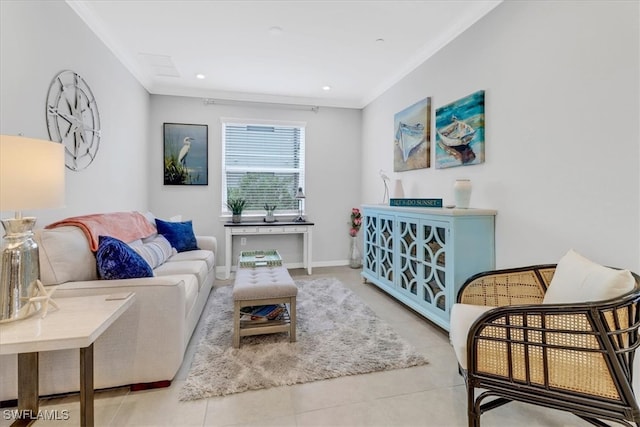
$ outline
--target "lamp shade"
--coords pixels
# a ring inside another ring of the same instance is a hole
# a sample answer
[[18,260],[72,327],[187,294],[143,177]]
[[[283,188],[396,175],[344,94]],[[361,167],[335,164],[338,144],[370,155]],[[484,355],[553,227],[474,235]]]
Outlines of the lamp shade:
[[303,191],[302,187],[298,187],[297,192],[296,190],[295,198],[298,199],[304,199],[305,197],[305,195]]
[[23,210],[60,207],[64,206],[65,184],[64,145],[54,142],[16,136],[0,135],[0,211],[19,211]]

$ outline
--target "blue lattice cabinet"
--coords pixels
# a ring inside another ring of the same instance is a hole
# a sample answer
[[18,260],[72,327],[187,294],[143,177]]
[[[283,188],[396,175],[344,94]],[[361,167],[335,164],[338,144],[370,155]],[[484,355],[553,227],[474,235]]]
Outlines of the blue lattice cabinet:
[[479,209],[413,208],[365,205],[362,209],[364,220],[363,278],[379,287],[406,305],[448,331],[450,311],[461,286],[468,277],[479,272],[495,269],[495,210]]

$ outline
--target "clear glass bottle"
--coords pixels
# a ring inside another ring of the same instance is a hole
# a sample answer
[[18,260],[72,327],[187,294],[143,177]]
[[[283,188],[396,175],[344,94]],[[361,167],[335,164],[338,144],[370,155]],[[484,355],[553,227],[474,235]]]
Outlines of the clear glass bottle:
[[350,267],[355,269],[362,267],[362,256],[360,251],[358,247],[357,241],[358,237],[357,236],[351,236],[349,262]]

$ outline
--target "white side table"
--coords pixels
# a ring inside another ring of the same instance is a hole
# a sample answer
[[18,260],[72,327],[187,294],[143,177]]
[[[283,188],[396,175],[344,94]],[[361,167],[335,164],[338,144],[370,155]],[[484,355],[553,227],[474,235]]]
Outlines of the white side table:
[[38,313],[26,319],[8,323],[0,324],[0,354],[18,354],[18,412],[27,416],[31,413],[32,419],[18,419],[11,425],[28,425],[37,418],[39,405],[38,374],[38,352],[76,348],[80,348],[80,392],[81,426],[94,426],[93,351],[93,344],[100,335],[131,306],[135,297],[133,293],[123,295],[76,297],[54,299],[60,309],[51,309],[43,320]]

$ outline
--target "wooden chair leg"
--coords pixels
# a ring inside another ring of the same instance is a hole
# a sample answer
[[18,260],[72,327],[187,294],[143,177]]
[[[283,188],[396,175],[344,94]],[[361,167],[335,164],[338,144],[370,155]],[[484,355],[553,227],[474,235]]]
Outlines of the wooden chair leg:
[[480,413],[479,408],[476,407],[475,396],[475,392],[474,388],[467,385],[467,401],[468,423],[468,427],[480,427]]

